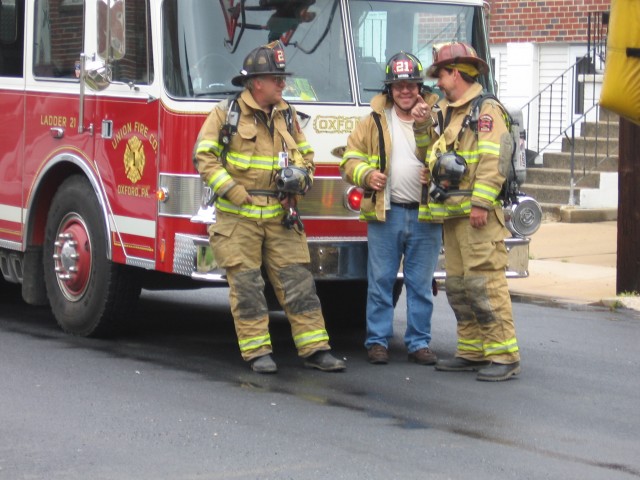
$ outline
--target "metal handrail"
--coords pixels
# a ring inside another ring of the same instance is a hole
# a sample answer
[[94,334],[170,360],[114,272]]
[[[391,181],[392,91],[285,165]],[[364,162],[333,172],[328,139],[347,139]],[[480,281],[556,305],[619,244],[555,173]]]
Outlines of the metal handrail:
[[[576,125],[587,120],[588,116],[598,121],[600,116],[599,103],[596,97],[596,74],[602,70],[606,53],[606,38],[609,12],[589,12],[588,17],[588,40],[587,53],[555,78],[522,107],[524,126],[528,133],[526,141],[528,149],[539,155],[563,137],[571,144],[571,167],[570,204],[573,205],[573,187],[609,157],[608,147],[604,158],[598,158],[599,133],[597,126],[595,136],[595,163],[587,169],[586,151],[583,151],[582,174],[577,180],[574,175],[575,165]],[[609,140],[609,127],[607,129],[604,141]]]

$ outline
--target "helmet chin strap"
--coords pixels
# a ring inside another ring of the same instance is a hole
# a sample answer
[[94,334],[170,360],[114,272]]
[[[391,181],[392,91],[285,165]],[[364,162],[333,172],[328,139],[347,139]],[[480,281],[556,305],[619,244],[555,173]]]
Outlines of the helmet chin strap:
[[398,108],[398,109],[406,114],[410,114],[413,107],[417,104],[418,100],[416,99],[412,105],[407,109],[403,109],[395,100],[393,100],[394,106]]

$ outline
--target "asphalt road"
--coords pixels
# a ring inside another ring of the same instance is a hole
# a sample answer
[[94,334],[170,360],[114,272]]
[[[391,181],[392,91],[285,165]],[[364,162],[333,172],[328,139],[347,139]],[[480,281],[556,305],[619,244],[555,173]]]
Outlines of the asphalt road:
[[[131,480],[278,479],[631,479],[640,477],[639,353],[640,319],[637,312],[588,307],[557,308],[539,304],[514,304],[524,369],[519,378],[498,384],[476,382],[472,373],[447,373],[408,363],[402,343],[404,295],[396,315],[397,326],[390,365],[373,367],[366,362],[362,329],[330,329],[335,353],[347,359],[347,372],[327,374],[303,368],[294,351],[287,321],[279,314],[273,314],[272,336],[280,372],[272,376],[254,375],[240,359],[224,290],[203,290],[192,292],[143,292],[132,333],[114,340],[83,339],[63,335],[46,309],[23,306],[17,287],[0,283],[0,479]],[[455,323],[442,292],[436,299],[432,346],[442,358],[454,354]]]

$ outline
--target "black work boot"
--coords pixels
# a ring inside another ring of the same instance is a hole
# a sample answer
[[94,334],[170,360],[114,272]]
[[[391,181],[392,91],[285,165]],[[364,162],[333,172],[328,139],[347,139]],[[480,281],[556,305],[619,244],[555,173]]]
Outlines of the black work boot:
[[434,369],[441,371],[450,371],[454,372],[467,371],[477,371],[484,367],[491,365],[491,362],[482,360],[476,361],[470,360],[460,357],[454,357],[453,359],[445,360],[439,360],[436,364]]
[[504,364],[492,363],[490,366],[480,369],[476,379],[479,381],[484,381],[495,382],[508,380],[511,377],[517,375],[521,372],[520,362],[516,362],[509,364]]
[[328,372],[335,371],[343,371],[346,367],[345,362],[336,358],[326,350],[322,351],[318,351],[305,358],[304,365],[309,368],[314,368],[319,370]]
[[277,373],[277,367],[276,363],[272,360],[271,354],[267,354],[254,359],[251,362],[251,369],[255,372],[263,374],[273,373]]

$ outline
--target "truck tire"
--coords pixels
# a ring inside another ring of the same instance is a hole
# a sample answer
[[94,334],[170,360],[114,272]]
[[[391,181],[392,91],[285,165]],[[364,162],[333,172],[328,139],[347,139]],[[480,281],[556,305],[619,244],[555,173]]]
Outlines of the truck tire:
[[[347,326],[364,327],[366,323],[367,281],[350,280],[348,281],[316,281],[316,287],[317,293],[320,300],[323,314],[326,323],[334,327]],[[403,280],[398,280],[394,286],[393,297],[393,305],[396,305],[401,294],[403,285]]]
[[66,179],[61,185],[53,198],[47,217],[43,258],[45,282],[50,305],[57,322],[65,332],[80,336],[110,336],[118,331],[134,308],[141,291],[139,275],[136,270],[113,263],[107,257],[107,246],[104,216],[92,187],[84,177],[78,175]]

